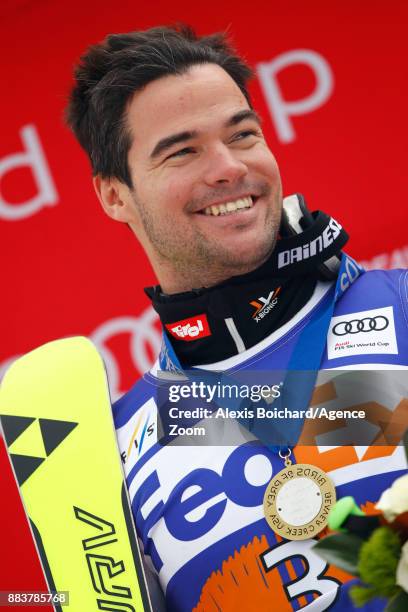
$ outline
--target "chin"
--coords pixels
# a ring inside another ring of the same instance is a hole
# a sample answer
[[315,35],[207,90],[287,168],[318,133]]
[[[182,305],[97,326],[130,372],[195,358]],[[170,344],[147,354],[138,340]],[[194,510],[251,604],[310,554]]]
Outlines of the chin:
[[237,274],[245,273],[255,269],[263,264],[273,251],[270,241],[268,245],[262,245],[263,248],[256,247],[251,246],[244,249],[237,249],[226,256],[224,260],[227,265]]
[[245,264],[253,264],[259,261],[262,263],[273,251],[276,241],[271,239],[271,235],[269,233],[261,239],[259,235],[254,238],[252,237],[239,238],[236,244],[231,246],[230,252],[232,258]]

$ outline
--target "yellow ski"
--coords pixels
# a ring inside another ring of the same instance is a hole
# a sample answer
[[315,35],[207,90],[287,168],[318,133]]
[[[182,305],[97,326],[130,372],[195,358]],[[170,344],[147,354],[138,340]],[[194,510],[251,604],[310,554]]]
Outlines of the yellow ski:
[[[82,336],[50,342],[12,363],[4,378],[0,390],[0,412],[3,434],[13,469],[50,591],[69,591],[69,612],[90,612],[94,610],[139,612],[152,610],[136,536],[116,440],[104,364],[93,344]],[[61,604],[53,603],[55,610],[62,612]]]

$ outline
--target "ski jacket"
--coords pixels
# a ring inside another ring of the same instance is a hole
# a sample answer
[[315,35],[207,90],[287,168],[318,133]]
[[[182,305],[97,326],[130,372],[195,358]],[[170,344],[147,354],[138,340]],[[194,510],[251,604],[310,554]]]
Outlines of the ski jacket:
[[[351,577],[328,564],[312,550],[315,540],[292,541],[283,539],[272,531],[264,518],[263,499],[267,483],[285,466],[278,454],[243,436],[242,443],[234,444],[185,446],[175,444],[159,445],[158,440],[156,391],[158,379],[156,365],[140,379],[114,406],[114,416],[135,522],[147,562],[156,572],[171,612],[204,611],[287,611],[303,609],[315,612],[329,609],[348,610],[353,608],[347,589]],[[320,370],[345,369],[369,370],[373,385],[362,391],[362,403],[369,409],[400,415],[408,408],[403,389],[393,383],[393,376],[408,366],[408,272],[400,270],[367,272],[357,279],[336,304],[327,335],[327,341]],[[407,469],[402,446],[379,445],[315,446],[295,446],[291,459],[295,462],[315,465],[327,472],[336,486],[337,499],[350,494],[363,509],[370,511],[384,490]],[[324,305],[332,283],[318,282],[311,298],[292,319],[253,347],[221,362],[203,368],[232,372],[256,369],[265,371],[280,369],[287,362],[299,334]],[[384,604],[377,602],[364,609],[380,610]],[[327,406],[336,399],[327,397]]]

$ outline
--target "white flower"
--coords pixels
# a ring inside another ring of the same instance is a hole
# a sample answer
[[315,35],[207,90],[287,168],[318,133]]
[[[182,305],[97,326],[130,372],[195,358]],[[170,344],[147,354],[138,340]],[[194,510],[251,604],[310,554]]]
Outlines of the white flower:
[[408,511],[408,473],[394,481],[391,487],[383,492],[378,503],[376,504],[376,508],[382,511],[387,521],[392,522],[399,515]]
[[408,594],[408,540],[403,546],[401,550],[401,556],[397,567],[396,578],[396,583],[404,589]]

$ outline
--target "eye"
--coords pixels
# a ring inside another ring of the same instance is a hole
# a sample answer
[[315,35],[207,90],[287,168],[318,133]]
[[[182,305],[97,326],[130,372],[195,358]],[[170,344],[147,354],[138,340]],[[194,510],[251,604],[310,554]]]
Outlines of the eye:
[[173,158],[182,157],[190,153],[195,152],[193,151],[195,150],[190,147],[186,147],[184,148],[179,150],[171,154],[167,157],[166,156],[166,160],[169,159]]
[[232,140],[235,141],[243,140],[251,136],[259,136],[260,134],[259,130],[253,129],[247,129],[249,130],[245,130],[238,133],[233,136]]

